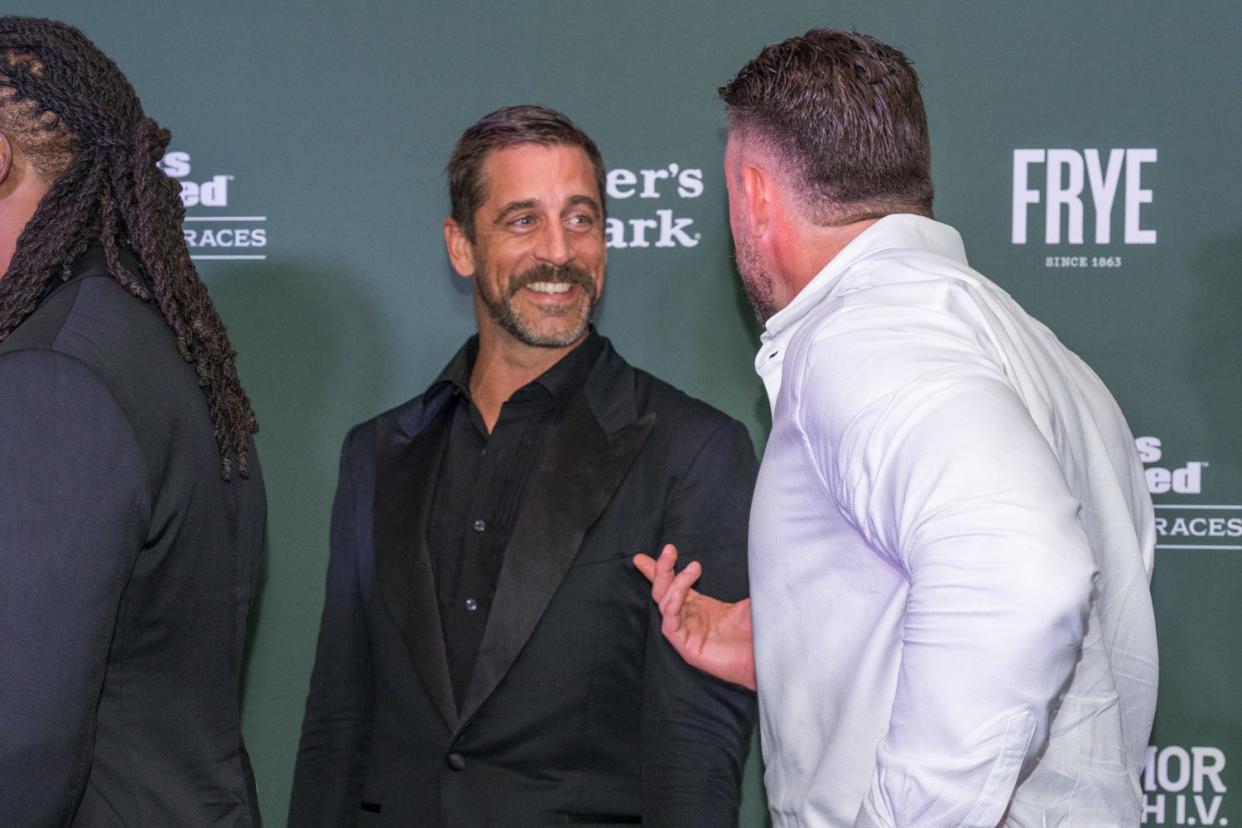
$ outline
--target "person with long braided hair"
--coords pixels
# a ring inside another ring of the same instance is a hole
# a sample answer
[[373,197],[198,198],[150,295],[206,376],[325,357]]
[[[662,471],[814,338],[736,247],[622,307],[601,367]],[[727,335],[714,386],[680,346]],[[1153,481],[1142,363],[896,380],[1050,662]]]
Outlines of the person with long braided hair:
[[239,691],[248,614],[259,571],[266,512],[264,489],[252,439],[258,425],[235,368],[235,352],[184,244],[179,186],[157,168],[171,135],[145,114],[136,93],[115,64],[74,27],[44,19],[3,16],[0,27],[0,821],[14,825],[258,825],[259,817],[252,774],[240,735]]

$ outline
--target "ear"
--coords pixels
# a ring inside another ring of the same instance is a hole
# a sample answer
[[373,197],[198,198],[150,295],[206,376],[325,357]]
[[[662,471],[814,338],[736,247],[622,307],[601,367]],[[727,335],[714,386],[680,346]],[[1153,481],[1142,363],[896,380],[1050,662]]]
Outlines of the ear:
[[474,244],[468,239],[464,230],[452,217],[445,219],[443,228],[446,247],[450,261],[456,273],[460,276],[466,278],[472,277],[476,271]]
[[12,166],[13,158],[13,145],[4,133],[0,132],[0,186],[1,188],[8,178]]
[[767,231],[772,217],[772,198],[774,194],[772,187],[773,182],[771,176],[761,168],[749,163],[743,163],[741,167],[741,179],[744,202],[747,208],[746,213],[752,235],[756,239],[762,238]]

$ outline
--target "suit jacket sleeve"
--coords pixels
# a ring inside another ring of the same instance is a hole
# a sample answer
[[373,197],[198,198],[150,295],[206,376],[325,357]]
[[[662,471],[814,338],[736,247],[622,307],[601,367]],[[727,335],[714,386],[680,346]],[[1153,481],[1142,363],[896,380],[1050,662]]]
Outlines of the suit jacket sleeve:
[[[742,770],[754,716],[754,693],[714,678],[685,664],[661,634],[659,610],[652,602],[648,624],[644,686],[642,753],[644,824],[659,826],[720,826],[737,824]],[[746,551],[750,502],[757,469],[753,449],[744,426],[731,420],[718,427],[702,446],[669,499],[663,539],[678,546],[681,561],[699,560],[703,564],[702,592],[724,600],[739,600],[748,594]]]
[[80,361],[56,352],[31,349],[0,355],[0,564],[0,784],[0,811],[6,824],[37,826],[66,824],[80,802],[91,763],[98,702],[123,589],[144,541],[149,515],[149,495],[141,452],[128,419],[109,391]]
[[351,824],[358,814],[370,736],[373,706],[373,675],[364,601],[368,584],[362,584],[358,556],[371,554],[370,548],[361,548],[358,538],[354,457],[365,451],[364,426],[349,433],[342,451],[339,480],[331,519],[331,548],[317,653],[307,700],[294,778],[289,816],[289,826],[333,826]]

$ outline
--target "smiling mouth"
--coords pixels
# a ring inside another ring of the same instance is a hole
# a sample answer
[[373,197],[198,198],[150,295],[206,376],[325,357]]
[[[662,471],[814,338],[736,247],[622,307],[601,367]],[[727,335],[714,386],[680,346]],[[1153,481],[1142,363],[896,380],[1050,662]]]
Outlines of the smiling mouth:
[[574,283],[570,282],[541,282],[528,283],[525,287],[536,292],[553,295],[567,293],[573,288]]

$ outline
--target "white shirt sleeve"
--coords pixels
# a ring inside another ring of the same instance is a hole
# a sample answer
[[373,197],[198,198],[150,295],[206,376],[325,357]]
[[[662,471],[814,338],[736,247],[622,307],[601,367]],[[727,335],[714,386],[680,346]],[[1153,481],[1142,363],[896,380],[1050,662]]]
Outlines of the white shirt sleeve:
[[1047,739],[1051,709],[1070,676],[1080,648],[1095,575],[1093,558],[1057,456],[971,322],[942,308],[901,307],[860,298],[834,316],[831,326],[820,330],[797,379],[796,418],[828,498],[865,537],[869,545],[909,579],[901,658],[889,728],[877,752],[872,784],[859,813],[858,825],[901,826],[995,826],[1001,821],[1023,765],[1031,761]]

